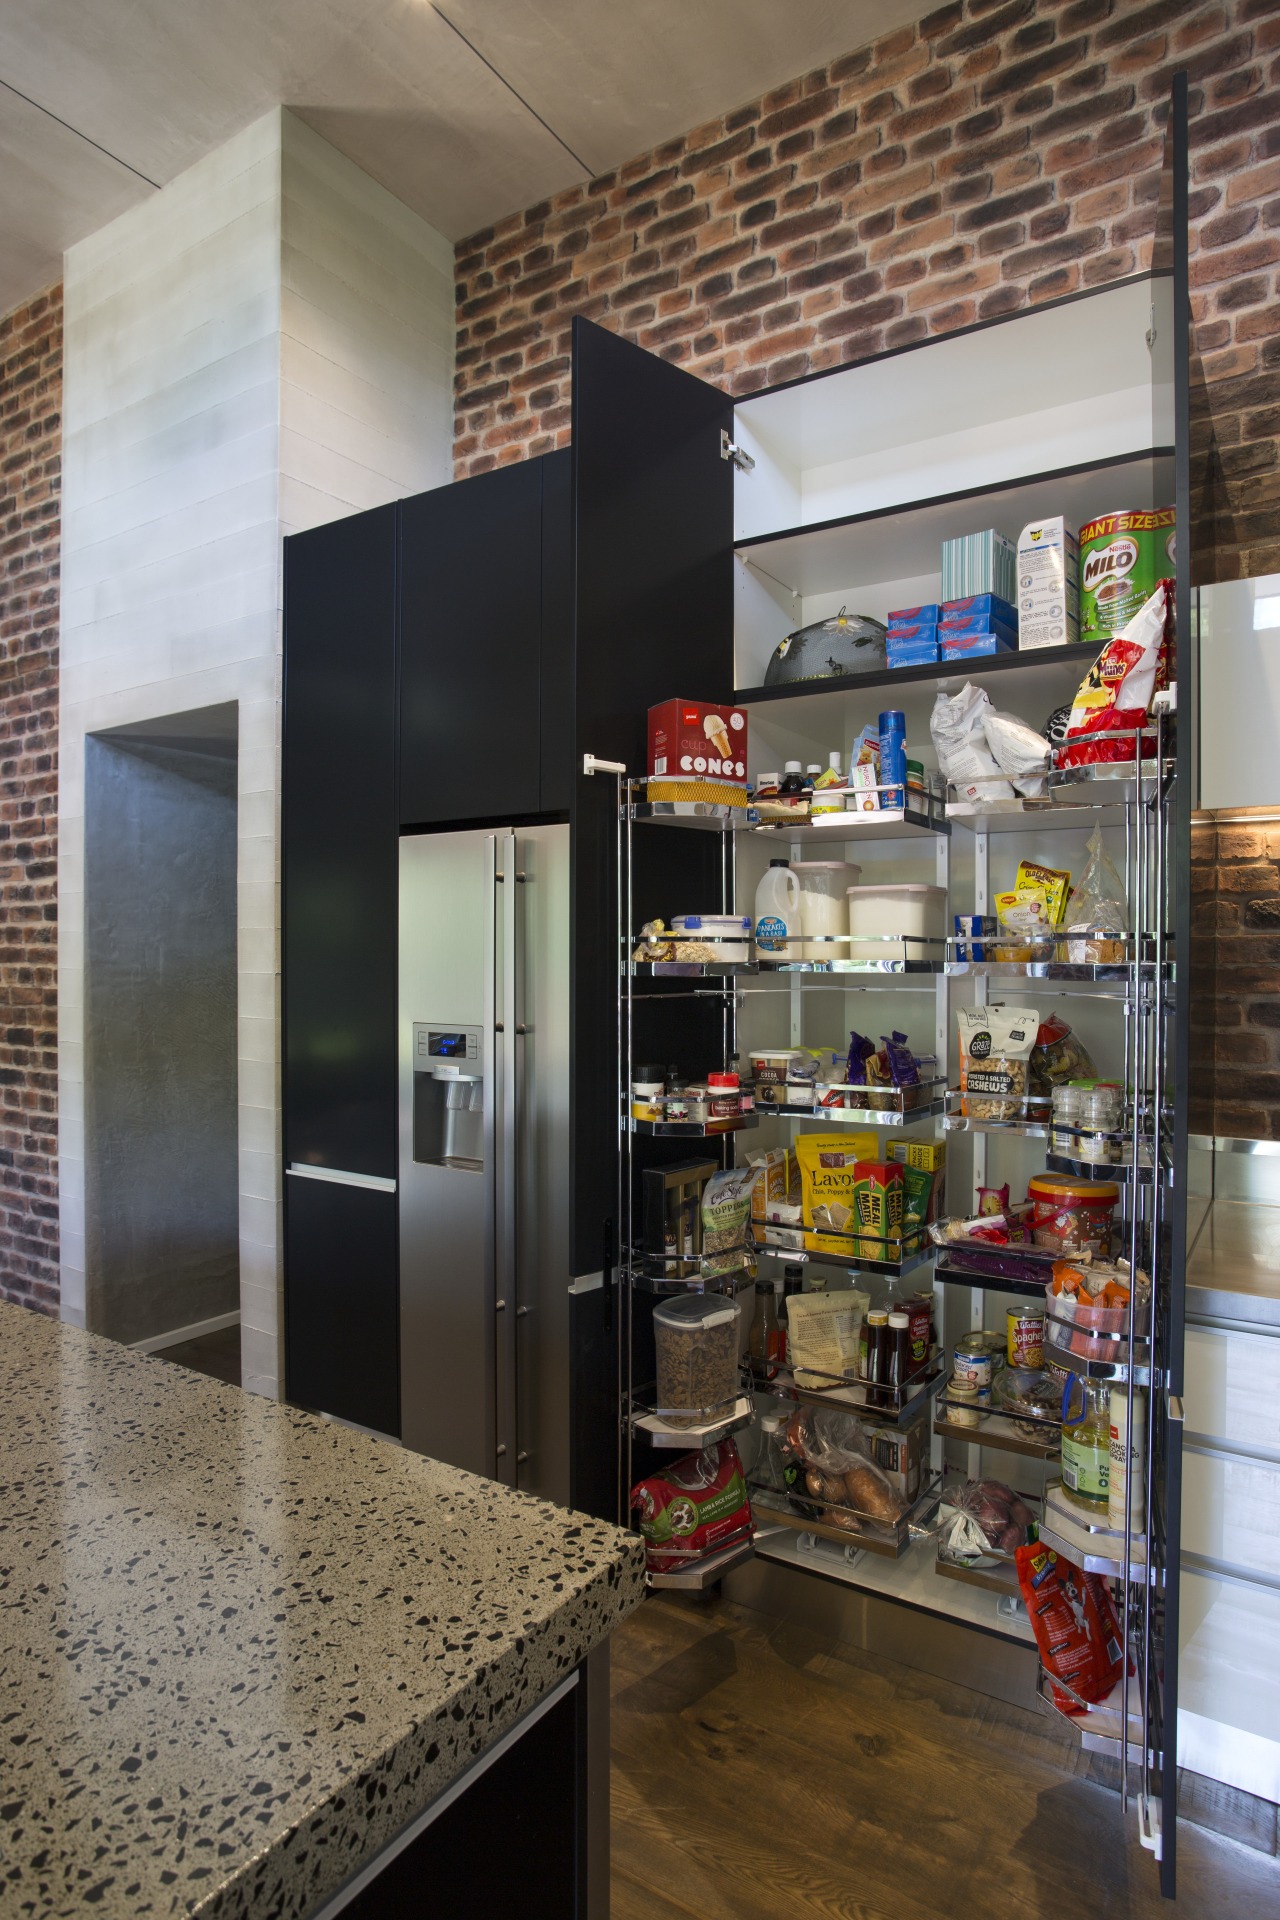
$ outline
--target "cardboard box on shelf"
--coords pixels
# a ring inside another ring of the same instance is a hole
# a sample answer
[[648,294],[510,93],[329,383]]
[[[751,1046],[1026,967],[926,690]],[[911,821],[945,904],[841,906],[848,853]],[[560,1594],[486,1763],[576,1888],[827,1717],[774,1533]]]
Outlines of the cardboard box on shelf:
[[1079,556],[1077,540],[1061,515],[1026,525],[1020,534],[1017,553],[1019,649],[1028,650],[1076,642],[1079,638]]
[[751,1218],[757,1222],[764,1222],[770,1219],[774,1206],[787,1204],[792,1175],[792,1154],[788,1146],[752,1154],[749,1163],[756,1169],[751,1191]]
[[927,1450],[928,1421],[925,1417],[930,1403],[928,1395],[921,1395],[919,1412],[902,1428],[884,1428],[876,1430],[871,1442],[872,1457],[902,1498],[913,1501],[919,1492],[923,1461]]
[[715,705],[675,698],[648,709],[648,776],[673,780],[710,779],[746,789],[748,750],[747,714],[743,710],[724,704]]

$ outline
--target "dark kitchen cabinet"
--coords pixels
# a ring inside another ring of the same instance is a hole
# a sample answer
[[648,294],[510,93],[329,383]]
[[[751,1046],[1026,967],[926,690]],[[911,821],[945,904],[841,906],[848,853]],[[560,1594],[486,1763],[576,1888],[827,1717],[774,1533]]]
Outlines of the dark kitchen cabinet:
[[282,859],[283,1087],[285,1160],[358,1174],[396,1176],[396,930],[398,875],[395,799],[395,505],[292,536],[285,546],[285,658],[282,769]]
[[569,455],[564,453],[518,463],[408,499],[400,504],[400,823],[406,829],[471,821],[524,819],[568,808],[571,717],[571,593],[569,571]]
[[289,1285],[286,1319],[286,1370],[288,1398],[298,1404],[389,1435],[399,1434],[397,1202],[394,1190],[378,1190],[294,1174],[285,1178],[285,1252]]
[[389,1433],[398,1426],[398,1366],[396,1221],[397,1121],[396,955],[398,874],[395,789],[396,506],[391,505],[291,537],[285,545],[285,652],[282,769],[282,1069],[285,1223],[286,1393],[298,1403]]

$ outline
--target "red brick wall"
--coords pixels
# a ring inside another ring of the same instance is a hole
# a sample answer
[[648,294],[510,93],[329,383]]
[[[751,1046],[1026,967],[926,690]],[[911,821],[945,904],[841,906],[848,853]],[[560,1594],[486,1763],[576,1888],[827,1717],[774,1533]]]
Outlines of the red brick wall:
[[1280,301],[1280,0],[958,0],[591,182],[508,218],[459,244],[455,469],[459,477],[565,444],[569,430],[569,319],[581,312],[738,395],[1122,277],[1149,265],[1166,106],[1172,72],[1185,66],[1193,83],[1193,296],[1204,375],[1211,387],[1218,450],[1201,483],[1218,555],[1205,571],[1227,578],[1280,569]]
[[1280,810],[1233,810],[1198,818],[1192,833],[1193,931],[1191,1016],[1193,1035],[1192,1131],[1280,1140]]
[[0,320],[0,1296],[56,1314],[59,1298],[57,1193],[56,886],[62,289],[57,287]]

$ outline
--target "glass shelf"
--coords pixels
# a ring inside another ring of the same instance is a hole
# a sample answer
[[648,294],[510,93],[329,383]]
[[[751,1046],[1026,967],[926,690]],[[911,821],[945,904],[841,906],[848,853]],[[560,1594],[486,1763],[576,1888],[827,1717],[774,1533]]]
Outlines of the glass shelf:
[[[1053,1261],[1061,1256],[1020,1244],[1005,1245],[975,1241],[970,1244],[953,1242],[937,1246],[934,1270],[935,1278],[945,1283],[1042,1299],[1052,1275]],[[1001,1264],[1021,1268],[1019,1273],[1000,1272]]]
[[922,1238],[906,1245],[900,1257],[880,1260],[862,1256],[852,1251],[802,1248],[796,1249],[762,1243],[757,1243],[757,1256],[766,1255],[791,1263],[811,1262],[852,1269],[886,1277],[902,1277],[928,1263],[932,1257],[933,1247]]
[[[772,1380],[755,1380],[755,1390],[800,1404],[837,1407],[872,1422],[899,1427],[910,1424],[918,1417],[925,1402],[936,1393],[947,1376],[943,1357],[939,1354],[901,1389],[874,1386],[864,1381],[844,1381],[842,1376],[831,1376],[831,1386],[823,1388],[797,1384],[789,1364],[782,1366]],[[894,1396],[893,1404],[873,1404],[869,1397],[873,1393]]]
[[[1041,1542],[1082,1570],[1118,1580],[1124,1579],[1124,1534],[1092,1520],[1083,1512],[1074,1511],[1055,1482],[1046,1490],[1044,1518],[1039,1529]],[[1139,1532],[1129,1536],[1129,1580],[1140,1585],[1147,1584],[1146,1536]]]
[[657,1590],[702,1591],[753,1557],[756,1539],[752,1536],[710,1555],[701,1557],[687,1566],[661,1571],[649,1571],[646,1576],[648,1586]]
[[[762,1116],[818,1120],[839,1126],[882,1127],[899,1128],[940,1116],[945,1111],[945,1100],[935,1089],[946,1089],[944,1080],[922,1081],[917,1088],[877,1088],[882,1103],[862,1106],[824,1104],[820,1098],[811,1104],[763,1103],[756,1109]],[[836,1091],[849,1096],[858,1096],[864,1088],[819,1082],[816,1091],[820,1097],[824,1091]]]
[[[1095,1704],[1087,1703],[1066,1684],[1039,1667],[1036,1690],[1044,1705],[1078,1731],[1083,1749],[1119,1759],[1121,1755],[1121,1728],[1124,1711],[1123,1679],[1104,1700]],[[1139,1764],[1142,1754],[1143,1730],[1141,1713],[1130,1708],[1128,1749],[1130,1765]],[[1067,1711],[1054,1699],[1054,1688],[1075,1702],[1075,1711]],[[1129,1689],[1131,1699],[1139,1697],[1139,1681],[1131,1675]]]
[[870,813],[856,811],[790,820],[762,820],[754,807],[734,807],[698,801],[636,801],[629,811],[633,822],[719,833],[753,834],[790,843],[839,845],[844,842],[946,837],[952,831],[939,800],[927,801],[922,797],[918,804]]
[[806,1492],[795,1497],[824,1511],[839,1511],[849,1516],[849,1526],[806,1515],[792,1504],[787,1494],[771,1489],[749,1488],[755,1517],[815,1537],[891,1559],[901,1558],[914,1542],[926,1536],[941,1498],[941,1475],[926,1473],[920,1492],[898,1521],[886,1522],[858,1509],[810,1499]]
[[1025,1436],[1015,1430],[1014,1423],[1019,1417],[992,1409],[978,1409],[978,1426],[956,1426],[946,1417],[949,1403],[943,1394],[935,1402],[933,1432],[941,1437],[989,1450],[1005,1452],[1029,1459],[1056,1461],[1060,1456],[1059,1429],[1052,1423],[1045,1422],[1046,1430],[1043,1435]]
[[754,1416],[754,1404],[750,1396],[742,1395],[737,1397],[730,1408],[721,1415],[686,1426],[674,1424],[659,1412],[644,1410],[633,1411],[631,1417],[632,1429],[656,1448],[696,1451],[711,1445],[750,1424]]
[[752,1113],[702,1122],[690,1121],[663,1121],[641,1120],[628,1115],[623,1123],[635,1134],[646,1137],[689,1139],[713,1138],[755,1128],[759,1124],[757,1114]]
[[[635,1289],[656,1294],[669,1294],[685,1292],[714,1292],[735,1293],[754,1281],[755,1263],[745,1263],[726,1273],[704,1274],[697,1259],[673,1259],[636,1250],[623,1264],[620,1277]],[[674,1264],[686,1270],[673,1273],[670,1269]]]

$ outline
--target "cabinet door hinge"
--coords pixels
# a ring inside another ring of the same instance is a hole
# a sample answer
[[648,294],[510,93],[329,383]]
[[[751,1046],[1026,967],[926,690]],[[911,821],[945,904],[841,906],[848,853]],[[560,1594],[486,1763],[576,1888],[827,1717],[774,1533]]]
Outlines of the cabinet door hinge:
[[722,460],[731,461],[740,471],[749,472],[754,469],[756,462],[752,456],[734,443],[728,431],[722,428],[720,436],[720,456]]

